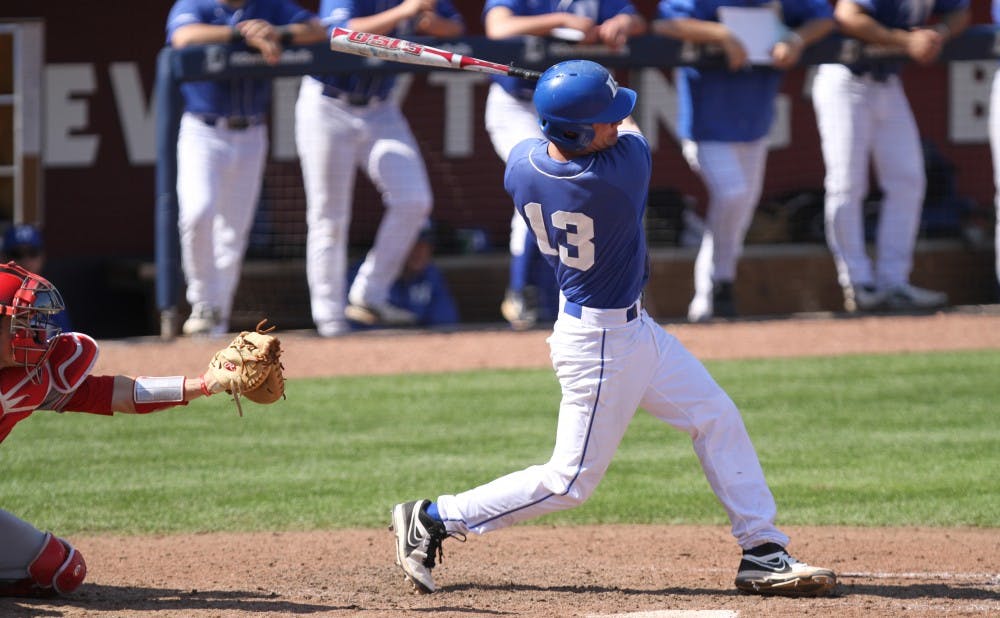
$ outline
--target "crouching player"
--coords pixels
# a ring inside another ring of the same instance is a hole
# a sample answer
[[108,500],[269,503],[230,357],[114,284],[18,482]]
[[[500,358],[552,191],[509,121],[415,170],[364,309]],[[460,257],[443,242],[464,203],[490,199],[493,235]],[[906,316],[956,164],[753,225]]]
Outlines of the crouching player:
[[[83,412],[106,415],[116,412],[142,414],[186,404],[193,399],[223,390],[210,373],[193,378],[181,376],[163,377],[90,376],[98,354],[98,344],[89,336],[75,332],[63,333],[54,325],[53,316],[64,309],[64,303],[57,289],[44,278],[10,262],[0,266],[0,443],[6,438],[16,424],[38,410]],[[39,529],[0,508],[0,596],[46,597],[71,593],[84,581],[87,570],[83,555],[66,540]]]

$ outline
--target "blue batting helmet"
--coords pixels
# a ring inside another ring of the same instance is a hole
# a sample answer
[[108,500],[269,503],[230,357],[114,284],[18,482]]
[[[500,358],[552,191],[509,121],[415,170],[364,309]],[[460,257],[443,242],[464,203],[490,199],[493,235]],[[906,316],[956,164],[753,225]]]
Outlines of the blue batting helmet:
[[538,80],[533,99],[539,118],[539,124],[544,135],[557,146],[572,151],[584,150],[590,143],[594,136],[593,124],[619,122],[630,114],[636,102],[636,94],[633,90],[619,86],[607,69],[595,62],[584,60],[570,60],[555,64],[544,72]]

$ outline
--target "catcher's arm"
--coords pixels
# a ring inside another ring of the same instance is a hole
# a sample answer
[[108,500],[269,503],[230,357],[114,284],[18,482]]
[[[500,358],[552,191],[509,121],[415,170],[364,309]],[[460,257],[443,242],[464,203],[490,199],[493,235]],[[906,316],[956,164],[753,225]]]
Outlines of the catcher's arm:
[[136,377],[119,375],[115,376],[87,376],[72,393],[58,398],[44,407],[56,410],[110,415],[115,412],[134,414],[144,414],[182,405],[200,397],[212,394],[205,384],[204,376],[192,378],[181,376],[151,377],[144,376]]

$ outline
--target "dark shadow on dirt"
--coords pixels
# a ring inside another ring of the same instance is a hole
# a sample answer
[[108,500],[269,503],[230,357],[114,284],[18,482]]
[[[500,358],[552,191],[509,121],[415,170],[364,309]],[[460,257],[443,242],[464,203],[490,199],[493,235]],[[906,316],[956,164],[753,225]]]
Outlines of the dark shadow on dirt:
[[147,612],[170,612],[173,616],[200,610],[212,610],[253,614],[288,615],[304,615],[337,611],[352,612],[361,609],[355,605],[341,605],[309,604],[285,601],[276,593],[264,591],[177,589],[85,584],[70,596],[40,599],[22,598],[0,598],[0,615],[9,618],[63,616],[59,608],[77,608],[95,612],[136,611]]

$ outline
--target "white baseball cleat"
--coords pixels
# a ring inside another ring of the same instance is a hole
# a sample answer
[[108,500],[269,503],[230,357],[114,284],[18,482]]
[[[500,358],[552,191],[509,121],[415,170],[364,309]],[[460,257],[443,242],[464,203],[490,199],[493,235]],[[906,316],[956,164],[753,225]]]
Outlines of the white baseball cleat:
[[435,565],[435,556],[442,556],[441,543],[448,535],[444,524],[432,518],[425,512],[430,500],[420,500],[395,505],[392,511],[392,522],[390,529],[395,532],[396,542],[396,562],[402,569],[406,578],[419,593],[432,593],[436,588],[431,572]]
[[417,316],[412,312],[395,306],[388,303],[376,304],[349,303],[345,309],[345,315],[349,320],[370,326],[414,326],[417,322]]
[[734,585],[742,592],[752,594],[797,597],[810,597],[823,596],[831,593],[836,586],[836,575],[832,570],[813,566],[798,561],[787,553],[783,547],[775,543],[766,543],[743,553]]
[[205,303],[196,303],[192,309],[191,314],[182,326],[182,332],[186,335],[216,335],[221,325],[221,318],[219,310]]

